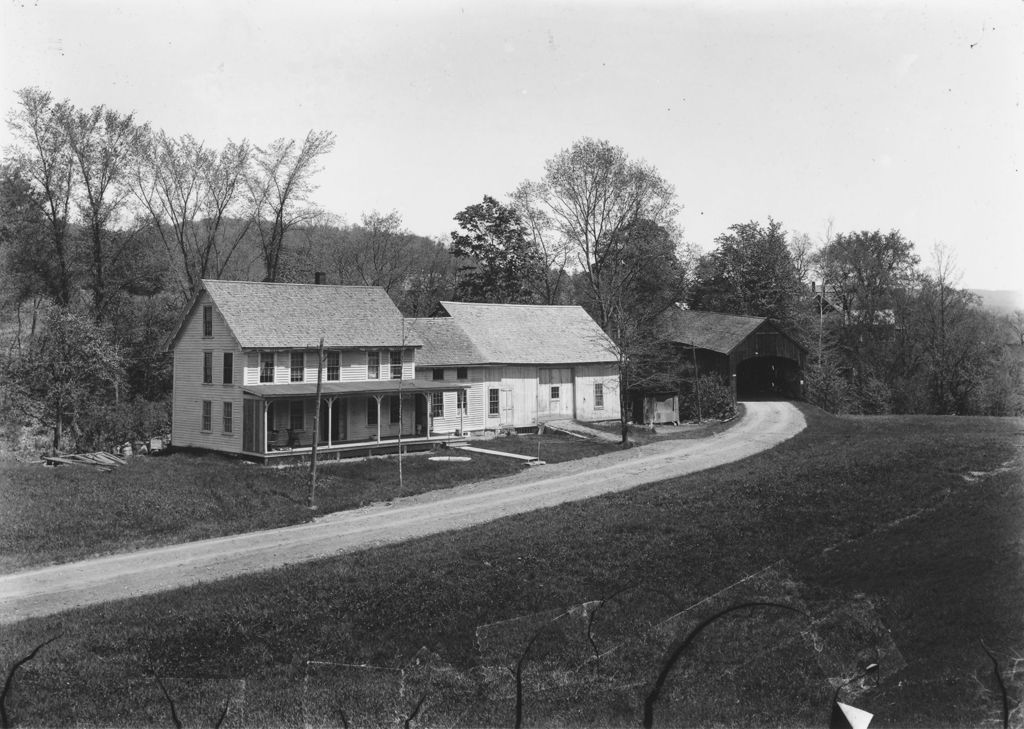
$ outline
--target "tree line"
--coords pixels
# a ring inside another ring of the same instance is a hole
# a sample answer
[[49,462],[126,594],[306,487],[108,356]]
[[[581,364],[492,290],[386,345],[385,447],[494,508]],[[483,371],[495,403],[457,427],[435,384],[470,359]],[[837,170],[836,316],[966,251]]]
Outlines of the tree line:
[[101,446],[167,430],[171,364],[162,346],[203,278],[311,283],[315,272],[326,272],[331,283],[383,286],[406,316],[428,316],[441,300],[582,305],[619,346],[622,381],[630,386],[672,377],[657,339],[657,318],[670,305],[773,318],[812,353],[806,377],[809,399],[836,412],[1023,413],[1021,312],[1002,319],[981,309],[972,295],[958,287],[950,255],[938,250],[931,269],[923,267],[914,246],[898,231],[853,231],[812,240],[805,234],[789,234],[778,220],[739,222],[717,237],[708,254],[687,242],[676,222],[680,207],[674,188],[653,166],[607,141],[583,138],[546,160],[541,178],[523,182],[501,200],[488,194],[453,214],[454,230],[446,239],[431,239],[405,230],[398,211],[367,211],[356,224],[344,223],[311,201],[322,160],[335,146],[334,132],[312,129],[301,139],[278,139],[262,145],[242,139],[216,147],[187,134],[176,137],[105,105],[83,110],[40,89],[25,88],[6,118],[14,139],[0,167],[0,270],[4,425],[8,442],[45,430],[53,448]]

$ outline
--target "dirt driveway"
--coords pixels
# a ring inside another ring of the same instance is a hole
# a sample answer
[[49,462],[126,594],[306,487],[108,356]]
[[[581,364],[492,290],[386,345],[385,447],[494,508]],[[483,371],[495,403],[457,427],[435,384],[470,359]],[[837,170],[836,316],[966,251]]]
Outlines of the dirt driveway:
[[525,470],[513,476],[431,492],[365,508],[331,514],[306,524],[138,551],[0,576],[0,625],[32,617],[48,615],[76,607],[123,599],[364,549],[479,524],[506,516],[618,491],[726,464],[773,447],[802,431],[806,424],[801,412],[788,402],[749,402],[743,419],[730,430],[705,439],[665,441],[621,452]]

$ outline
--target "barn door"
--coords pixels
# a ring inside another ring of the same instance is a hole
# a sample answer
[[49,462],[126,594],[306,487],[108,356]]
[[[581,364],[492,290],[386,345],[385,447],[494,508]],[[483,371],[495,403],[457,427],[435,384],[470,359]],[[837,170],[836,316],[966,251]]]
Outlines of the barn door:
[[574,400],[572,372],[571,368],[541,368],[538,372],[538,419],[571,419],[574,415]]

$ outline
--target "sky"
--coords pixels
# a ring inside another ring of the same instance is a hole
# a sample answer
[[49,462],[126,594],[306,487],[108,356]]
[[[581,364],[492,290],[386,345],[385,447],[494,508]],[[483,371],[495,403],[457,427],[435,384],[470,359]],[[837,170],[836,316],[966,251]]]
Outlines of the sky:
[[[259,145],[323,128],[337,133],[336,149],[322,160],[315,201],[351,224],[370,211],[399,211],[406,229],[425,236],[447,237],[457,212],[489,195],[503,200],[522,180],[541,178],[545,161],[584,136],[607,140],[656,168],[676,188],[685,240],[708,250],[731,224],[773,217],[789,231],[820,240],[827,231],[899,230],[914,243],[926,266],[938,244],[950,251],[966,288],[1023,290],[1024,276],[1024,3],[1019,0],[911,1],[778,0],[545,2],[509,1],[384,0],[373,2],[194,0],[7,0],[0,11],[0,106],[6,118],[19,88],[37,86],[82,107],[105,104],[174,135],[190,133],[212,145],[245,138]],[[0,131],[0,149],[12,141],[5,124]]]

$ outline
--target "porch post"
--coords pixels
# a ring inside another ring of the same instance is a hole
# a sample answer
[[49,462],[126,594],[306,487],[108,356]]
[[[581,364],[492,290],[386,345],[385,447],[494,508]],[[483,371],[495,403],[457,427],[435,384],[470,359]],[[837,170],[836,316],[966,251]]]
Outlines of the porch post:
[[262,399],[264,427],[263,428],[263,454],[268,453],[268,414],[269,404],[266,399]]
[[377,416],[377,442],[379,443],[381,440],[381,401],[383,396],[375,393],[374,398],[376,402]]
[[328,415],[327,422],[327,436],[328,434],[327,443],[328,447],[330,447],[332,443],[332,409],[334,398],[327,398]]

